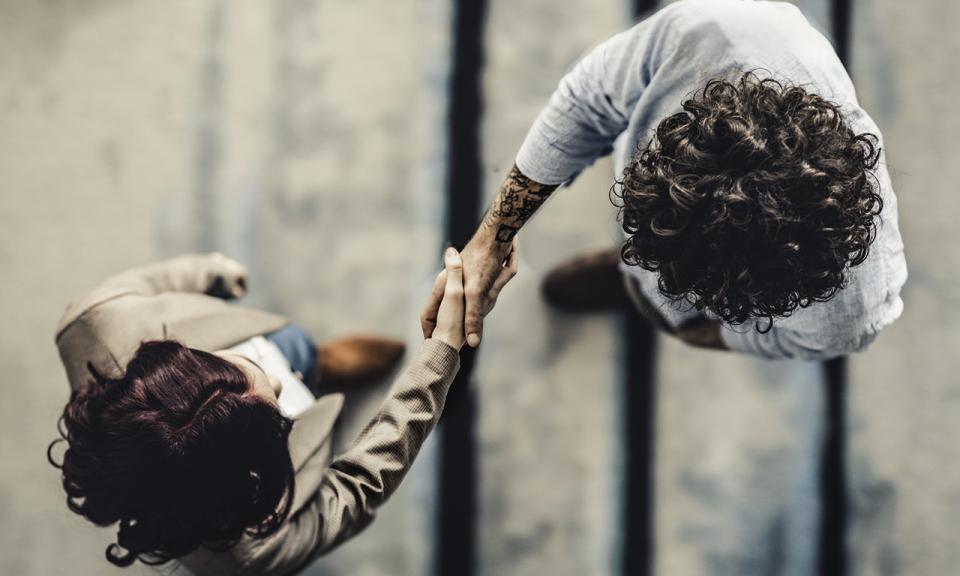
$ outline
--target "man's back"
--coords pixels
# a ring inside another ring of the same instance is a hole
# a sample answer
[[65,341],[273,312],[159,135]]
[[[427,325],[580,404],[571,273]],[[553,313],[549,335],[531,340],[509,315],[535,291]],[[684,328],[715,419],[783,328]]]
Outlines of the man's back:
[[[594,49],[567,75],[531,129],[517,157],[517,168],[530,179],[546,184],[564,183],[612,147],[618,176],[648,142],[662,119],[681,110],[681,105],[713,78],[732,78],[748,72],[809,90],[838,105],[852,132],[879,135],[879,128],[858,105],[852,83],[828,41],[790,3],[729,0],[686,0],[667,7],[631,29],[615,36]],[[723,330],[724,342],[732,349],[769,357],[829,357],[865,348],[882,328],[895,320],[903,310],[899,292],[906,279],[906,268],[897,220],[896,201],[882,154],[874,173],[877,191],[884,204],[869,258],[849,271],[847,284],[831,301],[800,309],[790,316],[776,319],[771,333],[759,334],[753,321]],[[670,324],[676,326],[700,314],[688,305],[675,305],[658,291],[658,274],[630,265],[623,270],[636,277],[645,296],[658,306]]]

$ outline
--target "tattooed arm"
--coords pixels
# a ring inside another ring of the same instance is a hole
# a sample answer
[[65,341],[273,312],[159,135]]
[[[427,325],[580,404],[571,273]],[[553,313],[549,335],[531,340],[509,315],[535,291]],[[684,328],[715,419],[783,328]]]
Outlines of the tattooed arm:
[[[461,254],[464,269],[465,315],[465,331],[468,345],[475,347],[479,344],[484,316],[491,310],[505,284],[515,275],[517,270],[516,234],[558,186],[537,183],[527,177],[514,165],[477,230]],[[426,307],[421,316],[421,320],[425,338],[429,338],[435,321],[438,306]],[[434,287],[434,293],[442,289],[442,273]]]
[[477,231],[462,253],[464,265],[464,280],[466,303],[465,327],[468,345],[475,347],[479,344],[482,333],[483,316],[491,307],[489,303],[496,300],[500,288],[492,288],[513,248],[516,234],[558,186],[538,183],[528,178],[514,165],[506,178]]
[[518,231],[546,200],[557,187],[556,185],[544,185],[529,179],[514,165],[505,180],[498,194],[483,220],[482,227],[475,237],[482,236],[481,232],[486,232],[486,242],[492,240],[495,246],[502,251],[509,252],[509,246]]

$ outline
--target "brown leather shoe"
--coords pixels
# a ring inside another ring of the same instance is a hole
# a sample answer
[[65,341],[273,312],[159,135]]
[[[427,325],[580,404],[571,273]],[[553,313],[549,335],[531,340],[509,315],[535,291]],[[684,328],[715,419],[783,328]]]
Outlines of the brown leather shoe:
[[629,298],[624,287],[622,274],[618,267],[620,256],[619,248],[612,248],[599,252],[579,255],[551,270],[544,279],[542,286],[542,293],[548,304],[561,311],[578,313],[589,312],[605,312],[622,310],[629,305]]
[[317,362],[311,381],[311,386],[315,391],[354,386],[375,381],[385,376],[395,367],[405,351],[405,344],[398,340],[373,336],[352,336],[335,339],[317,346]]

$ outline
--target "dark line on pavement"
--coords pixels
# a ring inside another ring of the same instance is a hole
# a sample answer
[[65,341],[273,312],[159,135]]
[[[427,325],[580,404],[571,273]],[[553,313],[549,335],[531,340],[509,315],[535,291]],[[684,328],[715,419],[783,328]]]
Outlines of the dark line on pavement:
[[[848,527],[848,513],[846,454],[846,425],[847,399],[849,383],[847,357],[839,357],[822,364],[825,411],[824,433],[821,459],[820,494],[819,573],[826,576],[845,576],[847,572],[846,534]],[[849,70],[852,5],[852,0],[830,0],[831,33],[836,51],[840,59]]]
[[658,0],[634,0],[633,5],[633,16],[636,21],[644,18],[657,9],[659,4]]
[[[624,484],[622,522],[623,534],[621,556],[621,573],[626,576],[649,576],[653,570],[653,555],[655,502],[654,497],[656,394],[657,333],[655,328],[630,307],[625,316],[624,329],[625,363],[621,394],[623,409]],[[633,20],[639,21],[652,14],[660,6],[658,0],[633,0]]]
[[848,366],[846,356],[823,362],[823,379],[825,406],[824,438],[820,479],[821,514],[819,552],[819,574],[827,576],[842,576],[846,574],[847,559],[846,548],[847,506],[846,485],[846,412]]
[[[457,0],[454,7],[453,30],[454,47],[448,130],[447,220],[446,236],[452,245],[461,248],[466,244],[480,219],[482,195],[482,164],[481,141],[483,47],[486,0]],[[478,460],[475,433],[477,405],[475,395],[470,385],[476,354],[466,346],[461,354],[461,368],[451,387],[439,432],[438,497],[438,515],[435,554],[435,572],[441,576],[471,576],[476,572],[476,532],[478,489]]]
[[654,530],[654,490],[656,399],[656,384],[657,334],[655,329],[635,311],[631,309],[625,315],[625,371],[621,396],[623,400],[624,444],[625,457],[624,502],[622,517],[624,533],[622,554],[622,574],[629,576],[644,576],[652,574]]
[[[624,329],[625,363],[621,394],[624,406],[622,415],[624,439],[624,484],[622,521],[623,533],[621,556],[621,573],[627,576],[646,576],[652,573],[653,565],[654,518],[655,511],[654,492],[655,446],[657,333],[655,329],[632,308],[625,315]],[[659,6],[658,0],[633,0],[633,19],[638,21],[652,14]]]
[[852,18],[852,0],[831,0],[830,8],[831,26],[831,31],[836,51],[842,62],[847,65],[849,59],[851,30]]

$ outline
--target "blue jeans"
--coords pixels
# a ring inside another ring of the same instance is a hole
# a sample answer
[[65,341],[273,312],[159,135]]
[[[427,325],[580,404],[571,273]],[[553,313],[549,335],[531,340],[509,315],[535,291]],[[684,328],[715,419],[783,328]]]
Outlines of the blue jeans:
[[[316,347],[313,338],[297,325],[291,323],[277,331],[264,335],[265,338],[275,344],[285,356],[293,371],[300,372],[305,383],[310,386],[317,359]],[[316,390],[310,390],[316,395]]]

